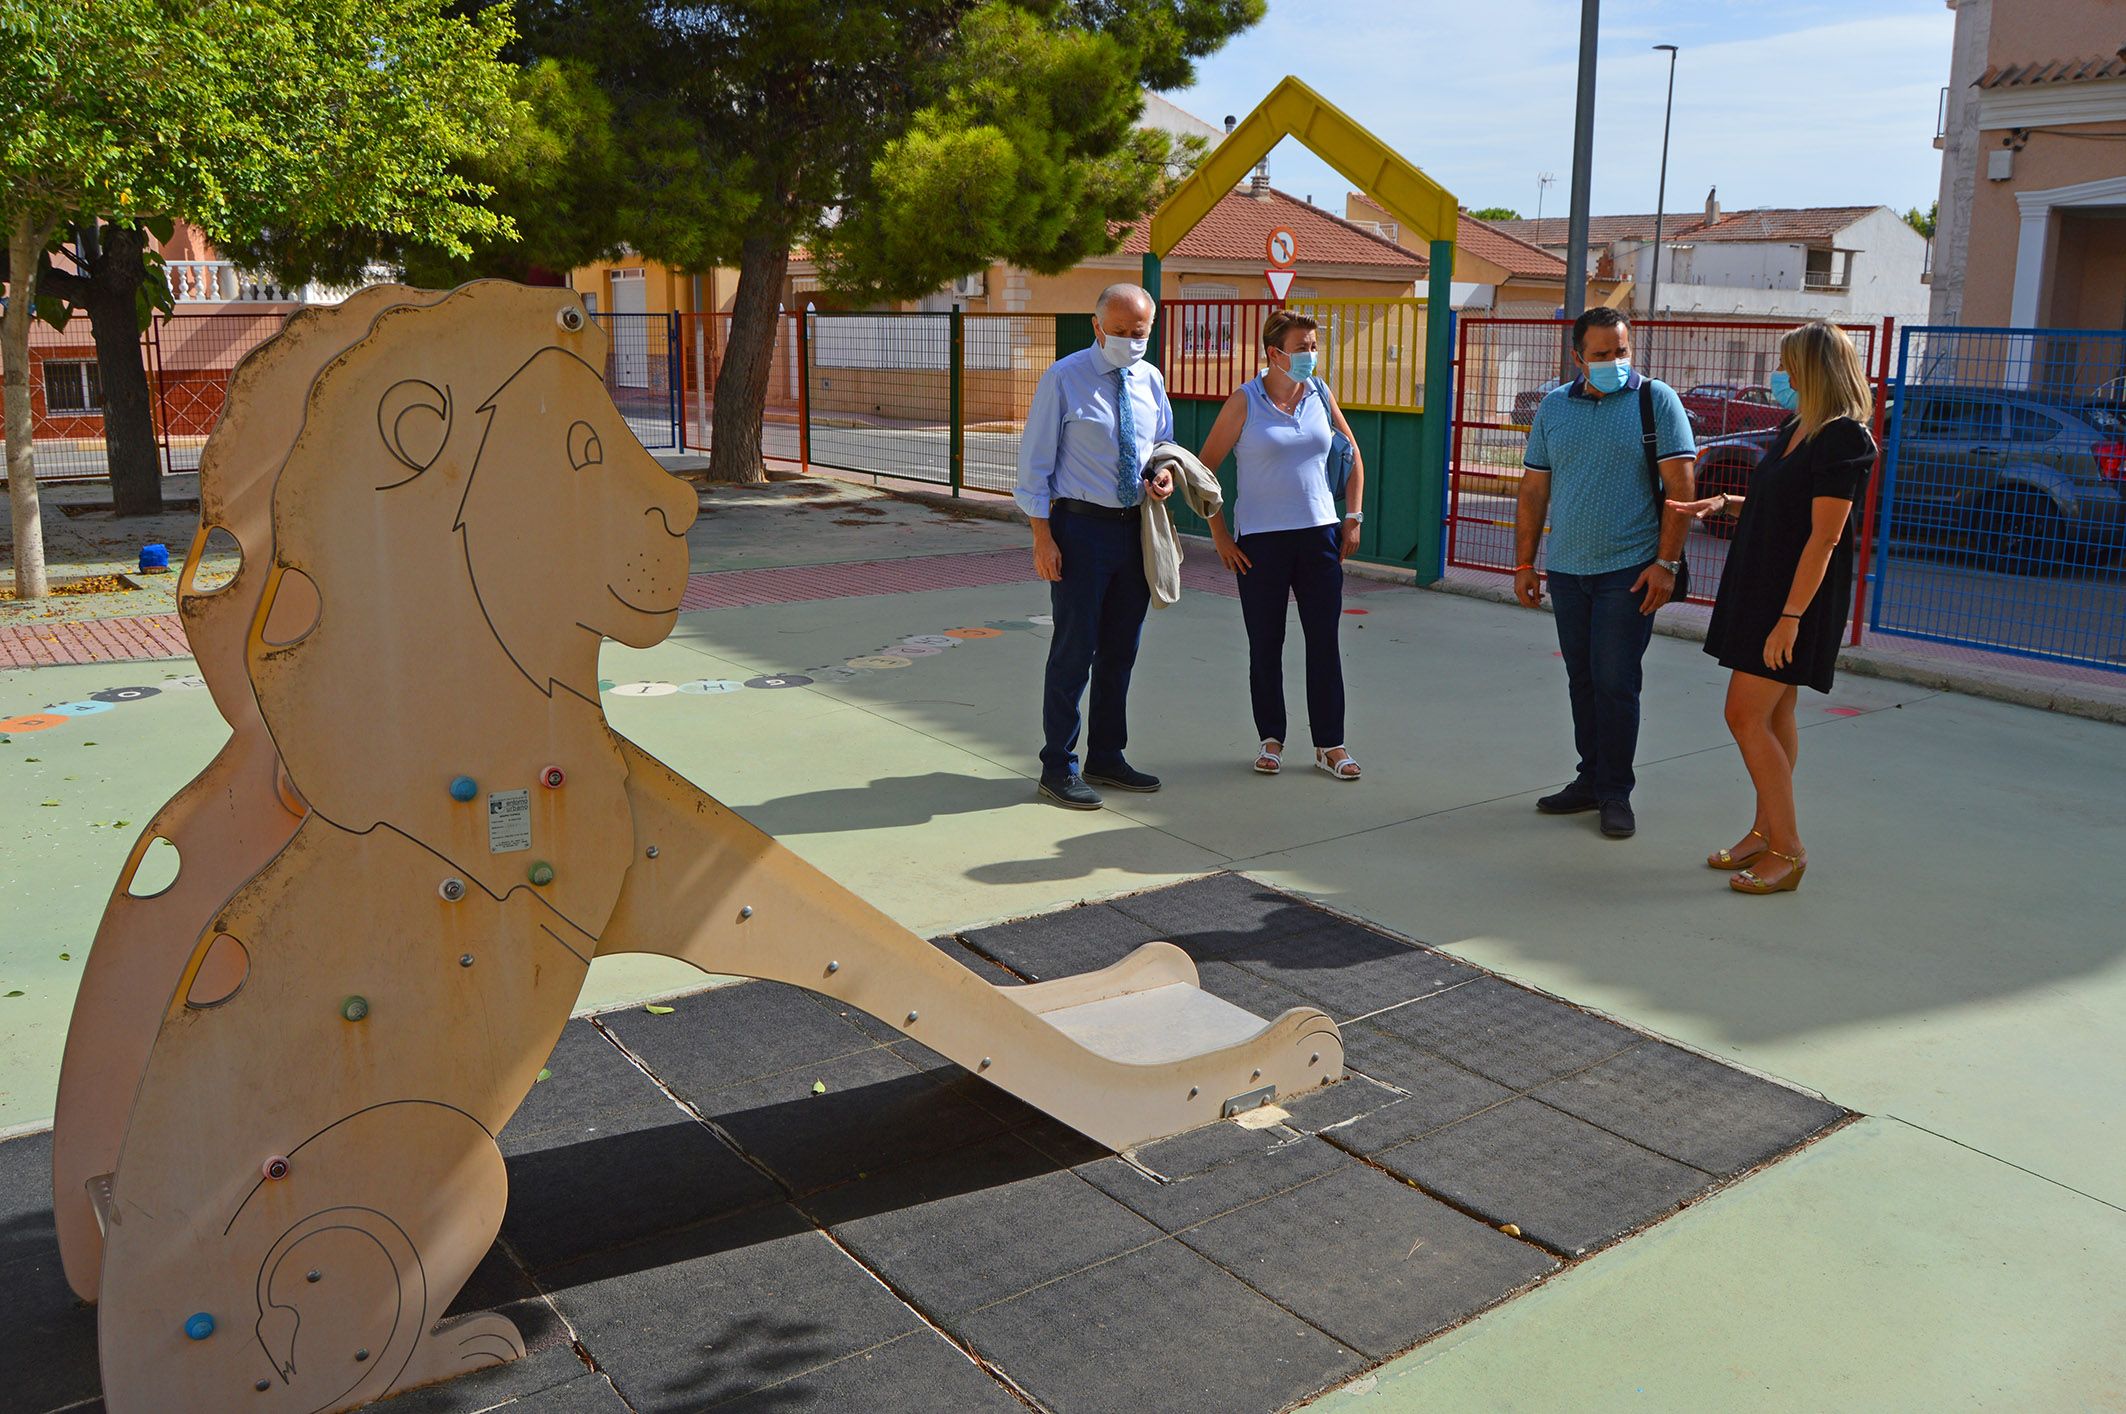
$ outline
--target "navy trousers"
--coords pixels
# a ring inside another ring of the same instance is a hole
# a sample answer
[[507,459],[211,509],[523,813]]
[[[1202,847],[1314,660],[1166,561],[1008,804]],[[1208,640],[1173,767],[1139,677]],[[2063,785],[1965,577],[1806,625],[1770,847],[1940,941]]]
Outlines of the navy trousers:
[[1282,667],[1288,602],[1295,600],[1305,640],[1306,687],[1310,730],[1316,748],[1345,745],[1345,697],[1338,643],[1343,575],[1337,545],[1338,525],[1242,535],[1237,541],[1252,567],[1236,577],[1248,639],[1250,692],[1257,733],[1263,739],[1288,744]]
[[1637,566],[1596,575],[1574,575],[1551,571],[1547,577],[1561,653],[1565,661],[1578,755],[1578,783],[1592,789],[1600,800],[1628,801],[1636,782],[1633,767],[1639,728],[1643,657],[1652,636],[1653,616],[1639,612],[1643,596],[1630,588],[1645,567]]
[[1137,519],[1113,520],[1073,514],[1059,506],[1048,523],[1062,558],[1062,578],[1050,586],[1053,630],[1044,680],[1042,778],[1051,781],[1079,773],[1080,700],[1090,683],[1085,762],[1095,768],[1120,764],[1127,742],[1126,697],[1151,594],[1142,559],[1141,528]]

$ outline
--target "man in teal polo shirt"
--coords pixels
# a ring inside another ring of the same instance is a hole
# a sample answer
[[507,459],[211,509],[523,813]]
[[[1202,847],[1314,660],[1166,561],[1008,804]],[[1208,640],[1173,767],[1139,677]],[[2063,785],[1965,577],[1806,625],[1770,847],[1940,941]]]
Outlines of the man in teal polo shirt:
[[1667,500],[1691,500],[1695,444],[1685,409],[1674,390],[1631,369],[1630,326],[1618,310],[1596,306],[1573,324],[1574,361],[1580,376],[1545,395],[1531,422],[1517,504],[1515,594],[1525,607],[1539,607],[1544,589],[1534,567],[1547,515],[1550,533],[1545,564],[1562,658],[1565,662],[1579,763],[1573,782],[1536,803],[1544,814],[1570,814],[1599,809],[1602,834],[1623,839],[1635,833],[1632,793],[1644,654],[1650,640],[1654,613],[1671,595],[1690,520],[1666,513],[1647,465],[1640,403],[1642,381],[1650,384],[1660,476]]

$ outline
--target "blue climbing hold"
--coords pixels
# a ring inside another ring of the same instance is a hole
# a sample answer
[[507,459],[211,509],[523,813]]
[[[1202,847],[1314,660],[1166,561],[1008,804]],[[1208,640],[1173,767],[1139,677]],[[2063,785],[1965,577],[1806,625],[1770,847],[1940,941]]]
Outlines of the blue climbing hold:
[[458,802],[469,802],[475,799],[478,792],[477,782],[472,778],[462,774],[453,778],[449,787],[451,797]]
[[169,571],[169,551],[165,545],[158,543],[143,544],[140,551],[138,568],[141,573],[160,573]]
[[214,1332],[216,1323],[212,1315],[203,1311],[192,1315],[184,1323],[185,1334],[194,1341],[207,1339]]

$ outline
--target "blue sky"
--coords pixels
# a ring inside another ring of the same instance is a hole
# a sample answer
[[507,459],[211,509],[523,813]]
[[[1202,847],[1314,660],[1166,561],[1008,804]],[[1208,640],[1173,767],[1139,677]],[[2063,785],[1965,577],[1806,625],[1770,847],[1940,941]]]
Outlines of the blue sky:
[[[1716,183],[1723,208],[1877,204],[1925,208],[1937,196],[1940,155],[1932,146],[1939,90],[1947,80],[1954,15],[1937,0],[1609,0],[1602,7],[1592,192],[1595,215],[1654,210],[1668,57],[1650,46],[1679,44],[1667,191],[1668,210],[1697,210]],[[1267,18],[1200,65],[1196,85],[1166,96],[1212,123],[1248,113],[1283,75],[1297,75],[1473,207],[1504,205],[1534,216],[1540,172],[1556,174],[1542,208],[1546,217],[1568,211],[1580,0],[1271,0]],[[1273,185],[1339,212],[1348,183],[1289,138],[1270,156]]]

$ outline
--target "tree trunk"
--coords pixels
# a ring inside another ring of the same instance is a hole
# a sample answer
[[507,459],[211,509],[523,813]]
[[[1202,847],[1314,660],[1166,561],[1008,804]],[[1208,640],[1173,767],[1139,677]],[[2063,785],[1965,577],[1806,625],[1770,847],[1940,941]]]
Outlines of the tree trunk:
[[773,365],[782,287],[789,259],[788,238],[781,235],[756,235],[744,241],[730,330],[715,388],[708,478],[715,482],[758,483],[767,479],[761,446],[764,406]]
[[12,516],[15,594],[21,600],[42,599],[48,592],[40,508],[34,463],[28,336],[33,313],[37,267],[44,248],[57,228],[51,224],[40,229],[28,215],[17,216],[9,231],[10,282],[4,316],[0,316],[0,365],[4,365],[4,413],[6,460]]
[[145,278],[146,235],[140,228],[111,225],[103,227],[100,257],[93,267],[83,305],[90,318],[102,384],[107,457],[116,516],[153,515],[163,510],[161,469],[138,321],[138,295]]

